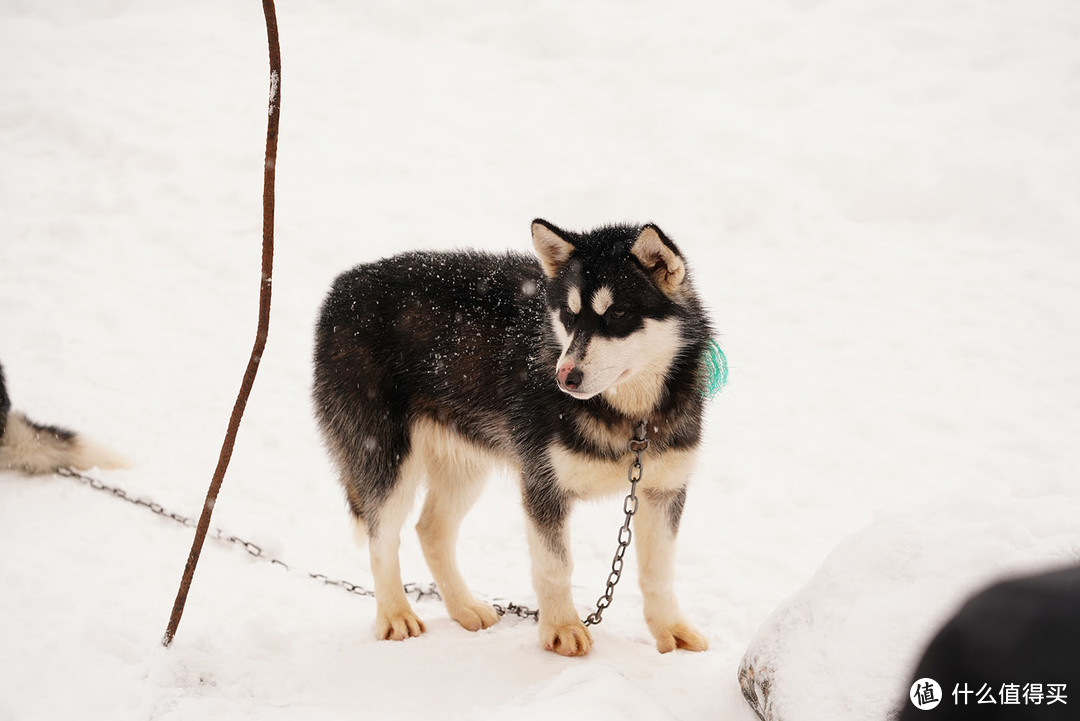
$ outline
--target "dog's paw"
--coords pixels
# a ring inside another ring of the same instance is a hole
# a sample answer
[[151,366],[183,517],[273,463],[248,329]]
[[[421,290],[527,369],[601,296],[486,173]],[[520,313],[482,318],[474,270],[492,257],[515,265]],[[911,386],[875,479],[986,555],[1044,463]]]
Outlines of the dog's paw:
[[657,642],[657,648],[660,653],[667,653],[677,649],[681,649],[698,652],[707,650],[708,646],[707,639],[696,629],[687,622],[682,620],[663,625],[650,625],[650,629]]
[[381,640],[403,640],[410,637],[418,637],[426,630],[424,624],[409,607],[391,612],[378,611],[376,622],[376,637]]
[[492,606],[480,601],[472,600],[472,601],[460,604],[453,608],[447,607],[450,617],[468,631],[478,631],[492,626],[499,621],[499,617]]
[[592,641],[590,632],[579,620],[562,626],[542,626],[540,632],[542,645],[547,650],[553,651],[561,655],[570,657],[587,655],[591,648]]

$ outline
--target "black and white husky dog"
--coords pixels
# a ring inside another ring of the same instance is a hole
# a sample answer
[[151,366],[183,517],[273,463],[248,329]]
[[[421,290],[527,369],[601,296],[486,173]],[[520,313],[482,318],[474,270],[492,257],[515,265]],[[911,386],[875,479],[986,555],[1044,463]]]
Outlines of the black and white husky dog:
[[489,627],[499,619],[491,606],[474,598],[457,568],[455,545],[460,522],[480,493],[491,463],[507,464],[520,474],[543,647],[565,655],[585,655],[593,642],[572,601],[567,523],[574,501],[628,490],[629,441],[643,419],[649,440],[634,529],[646,621],[660,651],[706,649],[706,638],[684,618],[672,589],[675,541],[702,427],[705,352],[712,330],[681,253],[656,225],[615,225],[575,234],[538,219],[531,225],[536,256],[471,252],[407,253],[355,268],[337,277],[320,313],[314,355],[314,407],[326,443],[336,463],[358,531],[368,537],[377,602],[377,636],[400,640],[425,631],[403,592],[398,556],[400,532],[422,478],[428,487],[417,530],[429,566],[451,617],[470,631]]

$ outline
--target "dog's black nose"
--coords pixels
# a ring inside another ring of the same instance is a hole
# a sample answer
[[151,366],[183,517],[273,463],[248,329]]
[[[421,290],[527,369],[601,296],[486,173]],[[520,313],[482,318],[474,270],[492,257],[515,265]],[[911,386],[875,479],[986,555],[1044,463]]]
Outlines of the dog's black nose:
[[581,370],[575,367],[567,373],[563,382],[564,387],[570,390],[575,390],[580,386],[583,379],[583,374]]

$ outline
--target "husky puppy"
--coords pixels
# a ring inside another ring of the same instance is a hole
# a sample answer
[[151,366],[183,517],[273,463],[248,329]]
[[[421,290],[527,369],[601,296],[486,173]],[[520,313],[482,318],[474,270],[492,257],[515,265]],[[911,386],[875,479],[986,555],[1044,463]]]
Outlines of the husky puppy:
[[646,621],[660,651],[706,649],[707,641],[683,616],[672,589],[675,541],[702,424],[705,350],[712,332],[681,253],[656,225],[613,225],[582,233],[564,231],[541,219],[531,225],[536,257],[513,253],[498,255],[475,252],[407,253],[355,268],[339,276],[325,300],[317,326],[314,359],[314,408],[327,446],[334,459],[359,533],[368,536],[377,603],[377,637],[400,640],[425,631],[403,593],[398,556],[400,531],[422,479],[428,489],[417,528],[426,559],[451,617],[470,631],[492,626],[499,618],[490,605],[474,598],[458,570],[455,548],[460,521],[477,498],[492,463],[508,464],[520,474],[543,648],[571,657],[589,653],[592,637],[573,606],[567,520],[576,500],[628,491],[629,442],[639,422],[646,421],[648,441],[634,531]]
[[128,462],[113,452],[96,444],[84,437],[64,428],[36,423],[22,413],[11,411],[11,406],[4,379],[3,370],[0,366],[0,471],[13,470],[29,474],[44,474],[53,473],[63,468],[86,470],[93,467],[108,468],[121,468],[130,466]]

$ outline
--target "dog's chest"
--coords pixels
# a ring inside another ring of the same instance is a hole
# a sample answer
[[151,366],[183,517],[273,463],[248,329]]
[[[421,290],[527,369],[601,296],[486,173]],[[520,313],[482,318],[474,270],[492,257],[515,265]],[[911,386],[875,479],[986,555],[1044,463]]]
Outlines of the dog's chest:
[[[550,448],[549,457],[558,484],[561,489],[578,498],[592,498],[624,492],[629,488],[629,474],[634,455],[628,452],[613,460],[573,451],[557,443]],[[691,450],[669,450],[662,452],[647,451],[642,454],[639,489],[660,491],[677,490],[685,486],[693,467],[696,454]]]

